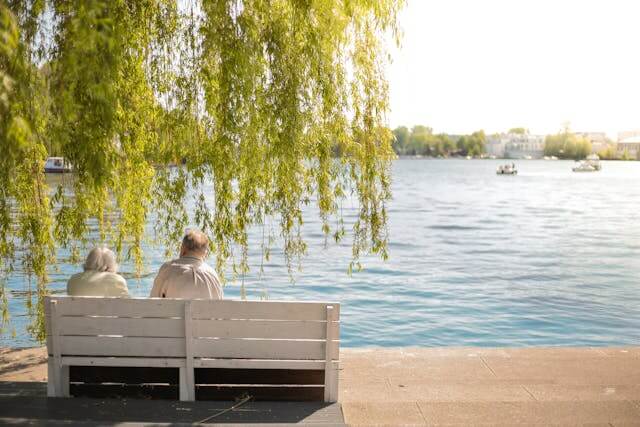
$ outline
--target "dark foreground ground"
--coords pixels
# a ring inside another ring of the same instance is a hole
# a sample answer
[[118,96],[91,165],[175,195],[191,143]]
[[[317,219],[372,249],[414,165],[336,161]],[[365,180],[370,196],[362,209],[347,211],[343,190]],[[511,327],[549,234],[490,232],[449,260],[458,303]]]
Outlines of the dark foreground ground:
[[46,383],[26,382],[0,382],[0,424],[11,424],[95,426],[128,423],[138,423],[160,425],[190,425],[194,423],[213,423],[226,425],[263,423],[276,424],[306,423],[316,426],[326,426],[343,425],[342,413],[338,404],[309,403],[305,402],[248,402],[234,410],[222,413],[226,409],[234,405],[234,402],[190,402],[125,399],[121,400],[77,398],[72,399],[58,398],[46,398]]
[[[306,423],[318,425],[340,425],[344,421],[351,425],[480,425],[493,426],[532,425],[640,426],[640,347],[618,348],[526,348],[518,349],[440,348],[344,349],[341,354],[340,393],[339,404],[251,402],[208,421],[212,423]],[[10,350],[0,350],[0,424],[42,423],[44,419],[56,420],[54,424],[77,425],[103,425],[127,422],[180,424],[200,421],[231,406],[234,402],[195,402],[83,399],[49,399],[45,398],[46,356],[44,349]]]

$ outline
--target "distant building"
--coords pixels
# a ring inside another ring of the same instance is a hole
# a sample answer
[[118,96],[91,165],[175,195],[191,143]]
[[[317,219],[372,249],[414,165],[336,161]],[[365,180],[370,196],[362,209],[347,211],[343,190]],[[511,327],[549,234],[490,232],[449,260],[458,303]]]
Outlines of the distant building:
[[636,136],[632,136],[618,141],[617,146],[617,154],[620,158],[626,154],[629,157],[635,159],[640,159],[640,135]]
[[619,141],[635,137],[640,137],[640,128],[636,130],[626,131],[618,133],[618,141]]
[[509,133],[507,134],[502,134],[501,139],[504,144],[504,149],[505,157],[514,159],[523,158],[529,158],[538,159],[543,157],[544,153],[545,137],[542,135],[520,134]]
[[486,140],[485,149],[487,156],[493,156],[497,158],[505,158],[505,143],[502,139],[502,135],[495,134],[487,136]]

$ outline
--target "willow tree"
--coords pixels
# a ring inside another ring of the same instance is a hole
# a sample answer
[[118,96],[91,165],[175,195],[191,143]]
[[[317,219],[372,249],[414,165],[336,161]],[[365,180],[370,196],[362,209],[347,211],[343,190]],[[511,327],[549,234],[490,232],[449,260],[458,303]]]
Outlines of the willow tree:
[[[101,240],[116,247],[122,257],[132,257],[142,269],[145,226],[151,217],[156,220],[156,242],[172,246],[189,223],[195,223],[211,236],[211,248],[221,273],[230,265],[233,275],[248,271],[248,229],[273,223],[263,244],[263,257],[267,257],[274,238],[280,238],[289,269],[297,268],[307,249],[301,236],[303,205],[317,202],[324,235],[337,241],[348,235],[353,241],[352,269],[367,252],[387,257],[387,202],[390,196],[391,133],[385,125],[388,97],[384,75],[386,38],[397,37],[396,16],[404,0],[35,0],[11,1],[0,9],[0,255],[4,272],[11,272],[16,262],[37,281],[34,333],[42,339],[42,298],[47,292],[47,269],[54,264],[58,248],[67,248],[76,255],[96,222]],[[48,188],[43,175],[43,161],[52,154],[64,156],[75,168],[68,187]],[[360,212],[352,229],[346,231],[338,204],[347,196],[356,199]],[[185,205],[189,194],[197,194],[196,212],[187,212]],[[160,167],[183,162],[180,168]]]

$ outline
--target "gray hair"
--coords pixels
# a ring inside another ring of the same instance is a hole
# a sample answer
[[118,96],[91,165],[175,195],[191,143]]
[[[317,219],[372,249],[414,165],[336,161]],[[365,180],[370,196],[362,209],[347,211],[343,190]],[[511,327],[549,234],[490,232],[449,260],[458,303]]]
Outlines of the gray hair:
[[118,267],[115,255],[111,250],[105,247],[95,247],[88,254],[84,264],[84,270],[87,271],[111,272],[113,273],[117,272]]
[[182,242],[183,248],[190,252],[202,253],[205,254],[208,248],[209,240],[207,236],[202,231],[189,229],[186,233],[184,237]]

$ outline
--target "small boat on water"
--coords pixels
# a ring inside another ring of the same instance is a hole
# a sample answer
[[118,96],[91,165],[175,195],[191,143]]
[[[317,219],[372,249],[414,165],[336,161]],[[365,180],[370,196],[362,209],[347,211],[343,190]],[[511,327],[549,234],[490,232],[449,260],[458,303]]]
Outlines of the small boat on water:
[[46,161],[44,169],[46,173],[65,173],[71,171],[71,165],[62,157],[48,157]]
[[595,154],[587,156],[586,160],[579,161],[577,165],[572,168],[572,172],[593,172],[600,171],[602,168],[599,157]]
[[506,165],[501,165],[497,167],[496,174],[499,175],[517,175],[517,170],[515,166],[515,164],[508,164]]

